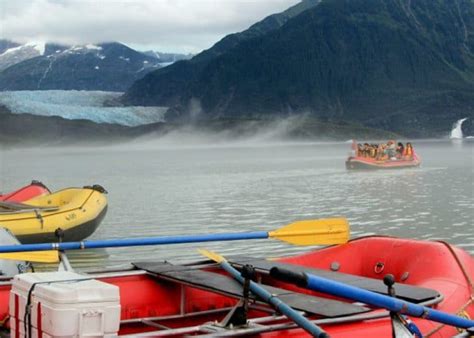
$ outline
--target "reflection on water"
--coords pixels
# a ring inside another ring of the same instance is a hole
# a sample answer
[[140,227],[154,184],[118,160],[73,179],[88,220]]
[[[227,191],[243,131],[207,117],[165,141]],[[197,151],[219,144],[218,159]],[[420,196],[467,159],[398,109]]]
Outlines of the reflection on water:
[[[252,146],[248,145],[181,147],[141,146],[137,143],[133,147],[73,148],[2,151],[0,170],[2,191],[11,190],[33,179],[40,179],[53,189],[99,183],[109,191],[109,213],[99,229],[92,237],[97,239],[242,231],[271,230],[296,220],[303,219],[346,216],[352,225],[352,237],[374,234],[426,239],[446,240],[474,253],[474,142],[453,143],[445,141],[415,142],[416,150],[424,161],[421,168],[408,170],[348,172],[344,169],[344,161],[348,151],[348,144],[323,143],[285,144]],[[226,254],[243,253],[258,256],[275,256],[292,254],[309,248],[294,247],[273,240],[254,240],[237,242],[94,250],[71,253],[69,257],[75,267],[93,269],[105,266],[128,266],[130,261],[148,259],[192,260],[198,258],[195,248],[204,246]]]

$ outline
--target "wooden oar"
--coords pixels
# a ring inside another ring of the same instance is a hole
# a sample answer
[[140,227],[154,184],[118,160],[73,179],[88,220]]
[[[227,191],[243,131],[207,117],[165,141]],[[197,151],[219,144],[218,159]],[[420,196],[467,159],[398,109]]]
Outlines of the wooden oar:
[[452,326],[466,329],[474,327],[474,321],[458,316],[409,302],[370,291],[325,278],[308,273],[297,273],[283,268],[273,267],[270,271],[270,275],[274,278],[316,291],[360,302],[374,306],[384,308],[394,312],[422,318]]
[[309,220],[295,222],[274,231],[267,232],[263,231],[235,233],[225,233],[198,235],[174,236],[137,238],[106,240],[95,240],[76,242],[46,243],[0,246],[0,253],[4,253],[57,250],[63,251],[70,250],[77,250],[93,248],[101,248],[139,246],[191,243],[217,241],[226,241],[274,238],[295,245],[329,245],[346,243],[350,236],[349,225],[346,219],[342,218],[335,218],[331,219]]
[[[277,297],[268,292],[265,288],[250,280],[249,288],[254,294],[296,323],[296,324],[314,337],[324,338],[329,336],[326,332],[286,304]],[[200,249],[199,252],[203,255],[220,264],[223,269],[228,272],[231,276],[243,285],[245,281],[240,272],[231,266],[224,257],[214,252]]]

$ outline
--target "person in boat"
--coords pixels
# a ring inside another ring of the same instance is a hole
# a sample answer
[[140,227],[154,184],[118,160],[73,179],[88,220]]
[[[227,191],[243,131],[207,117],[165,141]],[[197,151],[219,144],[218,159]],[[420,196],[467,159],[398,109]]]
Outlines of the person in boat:
[[365,157],[365,158],[369,157],[369,145],[368,143],[364,143],[363,153],[363,157]]
[[377,149],[376,145],[372,144],[371,146],[370,144],[369,154],[370,158],[375,159],[376,155],[376,149]]
[[358,145],[357,156],[358,157],[362,157],[363,155],[363,145],[359,143]]
[[384,153],[382,160],[384,160],[385,161],[389,159],[389,149],[388,151],[390,144],[389,142],[383,145]]
[[412,145],[410,142],[408,142],[405,149],[404,150],[404,159],[409,160],[413,160],[413,155],[414,153]]
[[403,157],[404,151],[404,147],[403,143],[399,142],[397,147],[396,154],[397,159],[401,159]]
[[369,157],[371,158],[375,158],[375,152],[376,148],[374,144],[371,144],[369,148]]
[[380,144],[378,144],[377,152],[376,156],[376,160],[382,160],[382,159],[384,155],[384,144],[382,143]]
[[389,151],[388,149],[390,145],[390,141],[385,144],[383,144],[383,155],[382,160],[387,160],[389,157]]
[[374,144],[375,149],[375,153],[374,160],[376,160],[378,158],[379,154],[379,148],[380,150],[379,144]]
[[388,158],[392,160],[395,159],[396,159],[396,149],[397,147],[395,141],[391,140],[390,140],[387,145],[388,145],[386,151]]

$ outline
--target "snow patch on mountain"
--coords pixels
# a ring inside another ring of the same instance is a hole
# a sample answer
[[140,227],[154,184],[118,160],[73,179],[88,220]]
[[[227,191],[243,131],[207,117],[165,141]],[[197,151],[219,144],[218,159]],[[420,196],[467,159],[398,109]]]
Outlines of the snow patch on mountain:
[[167,53],[163,53],[151,50],[143,52],[143,54],[150,56],[158,60],[159,60],[160,64],[163,65],[169,65],[177,61],[190,59],[195,55],[191,54]]
[[174,63],[175,62],[162,62],[158,63],[160,66],[161,67],[165,67],[170,65]]
[[85,47],[87,49],[98,50],[102,50],[102,47],[100,46],[95,45],[91,44],[86,44]]
[[39,42],[32,42],[26,44],[15,47],[10,48],[5,50],[0,56],[0,71],[4,70],[10,66],[25,60],[35,57],[39,56],[44,55],[45,51],[45,43]]
[[43,42],[29,42],[29,43],[15,47],[7,49],[1,54],[0,55],[1,56],[8,54],[16,53],[26,48],[30,48],[35,50],[36,51],[38,55],[44,55],[45,49],[45,43]]
[[8,54],[14,53],[18,51],[22,48],[23,48],[23,46],[19,46],[17,47],[13,47],[6,50],[1,54],[0,53],[0,57]]
[[49,90],[47,91],[10,91],[0,92],[0,105],[6,106],[12,113],[21,114],[26,113],[43,116],[59,116],[63,118],[73,120],[80,119],[84,119],[99,123],[107,123],[118,124],[128,126],[135,126],[159,122],[164,122],[164,116],[168,107],[146,107],[134,106],[130,107],[108,106],[104,106],[105,102],[110,102],[122,95],[122,93],[115,92],[93,91],[81,91]]
[[38,51],[39,55],[44,55],[45,52],[46,44],[45,42],[30,42],[26,44],[25,45],[33,48]]
[[84,52],[95,51],[99,51],[103,49],[101,46],[99,46],[91,44],[88,44],[84,45],[75,45],[68,49],[67,51],[80,51]]

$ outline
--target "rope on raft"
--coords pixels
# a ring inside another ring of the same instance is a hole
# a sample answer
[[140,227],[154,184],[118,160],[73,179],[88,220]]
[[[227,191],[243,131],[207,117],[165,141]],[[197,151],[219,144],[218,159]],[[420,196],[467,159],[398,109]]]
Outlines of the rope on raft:
[[[459,314],[463,313],[474,301],[474,283],[473,281],[467,272],[467,270],[452,246],[448,243],[444,241],[436,241],[447,247],[450,252],[458,264],[464,276],[468,282],[470,286],[470,290],[471,292],[469,300],[455,312]],[[426,338],[431,336],[443,328],[446,324],[440,324],[425,335]]]

